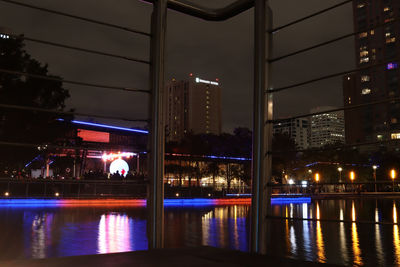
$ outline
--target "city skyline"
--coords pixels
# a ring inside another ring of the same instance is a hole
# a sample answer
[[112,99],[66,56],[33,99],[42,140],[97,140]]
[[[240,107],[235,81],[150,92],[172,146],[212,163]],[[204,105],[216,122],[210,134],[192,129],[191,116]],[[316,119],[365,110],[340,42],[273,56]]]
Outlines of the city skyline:
[[[185,16],[172,11],[168,12],[167,53],[167,69],[165,81],[173,78],[181,79],[191,72],[203,77],[218,77],[223,85],[222,96],[222,124],[224,132],[230,132],[237,126],[251,127],[252,73],[253,64],[252,45],[252,9],[241,15],[224,23],[212,23]],[[80,22],[70,19],[64,20],[52,15],[0,2],[0,8],[7,11],[0,21],[1,26],[12,29],[15,34],[24,34],[28,37],[32,37],[122,54],[147,59],[148,55],[148,40],[143,37],[89,25],[82,26]],[[64,78],[148,89],[147,78],[148,67],[133,63],[122,62],[27,42],[27,51],[40,61],[49,64],[50,73],[58,75]],[[292,60],[274,64],[273,85],[275,87],[305,80],[339,70],[352,68],[354,61],[348,58],[354,57],[352,38],[312,53],[297,56]],[[280,55],[331,37],[352,31],[351,5],[347,5],[328,13],[326,17],[313,19],[293,29],[281,31],[275,37],[275,56]],[[92,89],[68,85],[72,96],[66,105],[82,112],[100,114],[110,113],[135,119],[147,117],[147,97],[128,93],[116,93],[101,89]],[[342,106],[341,79],[334,79],[277,94],[275,98],[275,114],[277,118],[303,113],[314,107],[321,105]],[[75,14],[89,11],[88,16],[99,19],[148,31],[151,4],[121,1],[117,16],[107,2],[92,1],[71,5],[62,2],[40,1],[41,6],[61,10]],[[271,1],[276,27],[292,20],[340,1],[327,1],[323,3],[314,0],[299,7],[294,11],[285,9],[292,1]],[[202,5],[213,7],[222,6],[232,1],[200,1]],[[330,53],[330,48],[345,54],[342,58]],[[301,67],[305,59],[312,64],[312,68]],[[92,95],[96,95],[97,101],[92,101]],[[132,13],[137,19],[131,21]],[[326,91],[332,92],[328,98]],[[17,14],[20,20],[14,20]],[[330,31],[329,37],[324,33]]]

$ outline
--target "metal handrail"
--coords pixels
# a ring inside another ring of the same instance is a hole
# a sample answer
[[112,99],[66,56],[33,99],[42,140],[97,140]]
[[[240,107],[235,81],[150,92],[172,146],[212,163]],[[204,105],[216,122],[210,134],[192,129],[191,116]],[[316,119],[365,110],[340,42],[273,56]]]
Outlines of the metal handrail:
[[[200,6],[190,2],[183,0],[168,0],[168,8],[181,13],[202,19],[209,21],[221,21],[226,20],[246,11],[254,6],[254,0],[238,0],[222,8],[212,9]],[[154,3],[154,0],[142,0],[149,3]]]

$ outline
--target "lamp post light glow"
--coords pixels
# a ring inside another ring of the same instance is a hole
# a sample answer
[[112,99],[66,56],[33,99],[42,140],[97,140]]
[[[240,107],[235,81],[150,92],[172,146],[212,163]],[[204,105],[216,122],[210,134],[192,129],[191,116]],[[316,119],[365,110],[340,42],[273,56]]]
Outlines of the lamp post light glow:
[[350,180],[353,182],[355,178],[355,173],[356,172],[352,171],[350,173]]
[[373,176],[375,183],[375,192],[377,192],[376,177],[376,171],[378,167],[377,165],[374,165],[372,166],[373,170]]
[[339,172],[339,183],[343,182],[342,181],[341,177],[341,173],[343,170],[343,168],[342,167],[338,167],[338,169],[337,169]]
[[395,169],[391,169],[390,174],[391,180],[392,178],[392,184],[393,182],[392,187],[394,193],[394,181],[397,175]]
[[315,173],[315,181],[318,183],[320,179],[320,177],[319,173]]

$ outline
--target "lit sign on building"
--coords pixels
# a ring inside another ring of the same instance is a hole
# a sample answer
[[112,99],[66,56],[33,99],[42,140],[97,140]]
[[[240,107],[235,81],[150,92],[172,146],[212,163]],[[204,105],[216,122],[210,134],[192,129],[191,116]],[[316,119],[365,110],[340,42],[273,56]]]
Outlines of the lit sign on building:
[[82,138],[83,141],[94,142],[109,143],[110,141],[110,134],[107,132],[94,131],[81,129],[78,129],[78,131],[77,135]]
[[218,86],[219,84],[218,82],[210,81],[201,79],[197,77],[195,79],[196,83],[202,83],[214,85]]

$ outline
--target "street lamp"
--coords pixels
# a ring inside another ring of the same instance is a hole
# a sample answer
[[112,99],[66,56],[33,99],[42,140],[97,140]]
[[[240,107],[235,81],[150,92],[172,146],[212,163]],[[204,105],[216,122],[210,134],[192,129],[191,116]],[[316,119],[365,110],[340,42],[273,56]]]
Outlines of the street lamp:
[[350,179],[352,183],[352,191],[354,191],[354,187],[353,183],[355,178],[355,172],[354,171],[350,171]]
[[318,183],[320,179],[320,177],[319,173],[315,173],[315,181]]
[[395,170],[393,168],[390,172],[390,177],[392,178],[393,186],[392,184],[393,191],[394,193],[394,179],[396,178],[396,174],[397,175]]
[[377,192],[376,177],[376,171],[378,167],[377,165],[374,165],[372,166],[373,170],[373,176],[375,183],[375,192]]
[[341,183],[342,182],[341,177],[341,173],[343,170],[343,168],[342,167],[338,167],[338,169],[337,169],[339,172],[339,183]]

